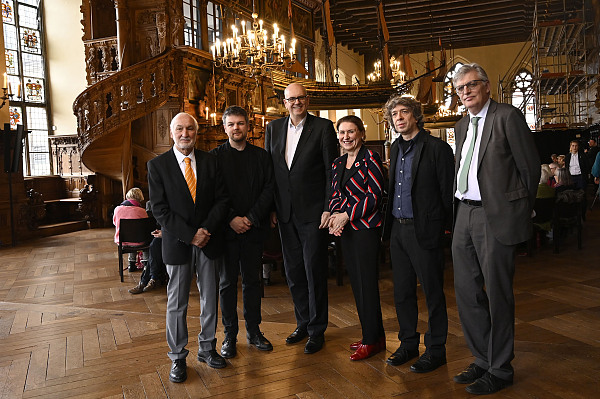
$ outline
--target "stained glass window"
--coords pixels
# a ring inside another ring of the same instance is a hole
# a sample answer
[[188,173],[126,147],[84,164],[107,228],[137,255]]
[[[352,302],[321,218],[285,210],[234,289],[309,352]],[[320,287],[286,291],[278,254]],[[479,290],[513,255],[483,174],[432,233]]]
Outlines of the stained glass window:
[[2,12],[3,22],[12,23],[14,23],[13,1],[11,0],[2,0]]
[[21,27],[27,27],[37,29],[39,28],[38,24],[37,13],[37,8],[24,5],[19,5],[19,23]]
[[37,55],[33,54],[24,53],[22,54],[23,70],[23,74],[27,76],[40,77],[40,78],[44,77],[44,68],[43,59],[41,55]]
[[22,115],[22,111],[21,107],[10,106],[9,109],[10,123],[11,129],[16,129],[16,125],[23,124]]
[[18,61],[17,52],[12,50],[5,50],[6,66],[6,73],[15,75],[19,73]]
[[19,125],[23,125],[24,129],[32,132],[26,136],[26,142],[23,158],[23,170],[25,175],[42,175],[51,173],[48,139],[49,129],[48,117],[46,107],[46,83],[44,53],[42,13],[40,13],[41,0],[2,0],[2,6],[5,48],[5,59],[7,74],[8,91],[11,95],[9,111],[11,128],[15,128]]
[[20,37],[22,50],[32,53],[37,53],[37,54],[41,53],[40,43],[39,36],[40,38],[39,31],[34,29],[21,29],[21,33]]

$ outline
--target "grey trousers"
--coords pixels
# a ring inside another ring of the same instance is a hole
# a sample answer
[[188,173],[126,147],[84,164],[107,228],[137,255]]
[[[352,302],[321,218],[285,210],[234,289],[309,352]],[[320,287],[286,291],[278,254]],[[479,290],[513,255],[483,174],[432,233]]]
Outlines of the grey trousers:
[[218,319],[218,294],[219,274],[222,263],[222,258],[214,260],[207,258],[201,249],[194,247],[193,258],[190,263],[179,265],[166,265],[169,281],[167,288],[166,335],[170,351],[168,355],[171,360],[185,359],[189,351],[184,347],[188,344],[187,312],[192,274],[195,273],[200,297],[200,322],[202,329],[198,335],[199,351],[207,351],[216,348],[216,340],[215,336]]
[[512,381],[514,372],[511,363],[514,357],[515,304],[513,290],[513,280],[515,268],[515,245],[503,245],[494,236],[486,219],[484,208],[465,204],[461,202],[458,206],[453,236],[452,247],[456,301],[463,330],[467,344],[475,358],[475,364],[499,378]]

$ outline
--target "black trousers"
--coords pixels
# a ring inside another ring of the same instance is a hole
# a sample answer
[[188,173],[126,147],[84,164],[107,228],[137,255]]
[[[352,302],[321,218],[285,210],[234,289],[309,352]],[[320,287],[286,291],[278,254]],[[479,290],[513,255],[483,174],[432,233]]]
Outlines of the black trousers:
[[310,336],[322,335],[327,328],[328,318],[327,273],[327,231],[318,228],[320,222],[299,223],[293,214],[288,223],[279,222],[279,226],[286,277],[294,304],[295,315],[298,328],[307,330]]
[[162,257],[162,238],[155,237],[150,244],[149,253],[149,257],[147,267],[143,271],[140,280],[144,286],[147,285],[150,279],[162,282],[166,281],[167,277],[166,265],[164,263]]
[[236,337],[239,329],[238,323],[237,304],[238,292],[237,288],[238,276],[241,272],[242,280],[243,313],[247,335],[254,335],[260,331],[259,326],[261,322],[261,300],[262,292],[260,282],[260,275],[262,268],[263,236],[254,228],[244,234],[238,235],[232,240],[227,240],[227,248],[224,258],[224,264],[221,268],[219,290],[223,326],[226,337]]
[[392,228],[390,245],[393,274],[395,307],[400,330],[398,336],[402,346],[408,349],[417,349],[420,341],[420,335],[417,331],[418,314],[417,295],[417,277],[420,282],[425,295],[429,318],[428,329],[425,335],[424,342],[427,349],[434,357],[444,355],[448,329],[448,322],[446,304],[443,288],[443,271],[444,265],[442,248],[428,249],[421,248],[415,233],[414,224],[401,224],[395,219]]
[[341,245],[348,274],[354,295],[362,330],[362,343],[368,345],[376,344],[381,337],[385,336],[382,319],[377,271],[378,252],[380,244],[380,228],[361,230],[354,230],[347,224],[341,236]]

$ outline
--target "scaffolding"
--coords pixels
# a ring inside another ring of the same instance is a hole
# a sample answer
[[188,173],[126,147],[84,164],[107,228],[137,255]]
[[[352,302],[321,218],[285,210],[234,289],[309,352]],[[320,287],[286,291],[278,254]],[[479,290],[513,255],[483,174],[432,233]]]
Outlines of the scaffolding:
[[594,26],[586,20],[586,2],[582,0],[562,0],[562,8],[560,2],[536,0],[534,10],[532,39],[533,93],[535,100],[536,130],[548,129],[587,128],[593,121],[591,113],[595,110],[592,92],[592,87],[596,82],[596,75],[592,73],[588,58],[592,53],[586,42],[586,34]]

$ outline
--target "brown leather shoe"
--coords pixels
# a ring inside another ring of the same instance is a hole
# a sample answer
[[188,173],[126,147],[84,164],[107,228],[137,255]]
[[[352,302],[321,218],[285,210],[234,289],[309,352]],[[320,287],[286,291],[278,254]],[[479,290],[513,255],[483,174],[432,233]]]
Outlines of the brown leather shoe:
[[147,285],[143,288],[143,292],[146,292],[151,291],[157,288],[158,284],[156,280],[152,279],[150,279]]
[[128,290],[129,293],[134,294],[142,294],[140,293],[144,292],[145,288],[140,281],[137,286],[134,287]]

